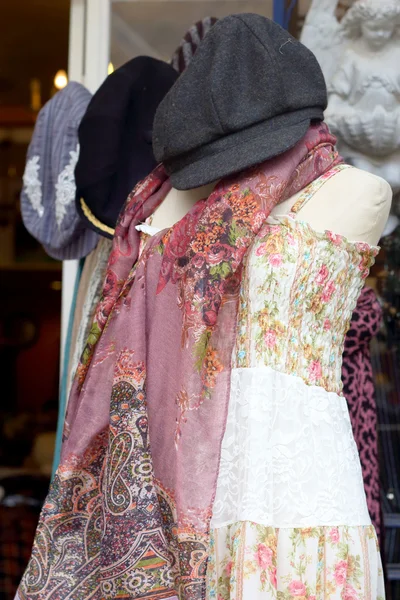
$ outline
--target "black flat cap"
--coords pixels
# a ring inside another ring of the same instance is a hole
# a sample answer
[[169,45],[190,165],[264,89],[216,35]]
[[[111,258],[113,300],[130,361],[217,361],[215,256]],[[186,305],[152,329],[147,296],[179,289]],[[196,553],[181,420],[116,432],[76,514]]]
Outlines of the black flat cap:
[[168,63],[149,57],[141,56],[133,59],[109,75],[92,98],[80,125],[79,130],[80,153],[75,172],[77,190],[76,203],[79,214],[87,226],[106,237],[112,237],[118,217],[128,195],[137,183],[149,174],[157,165],[152,146],[152,130],[154,117],[157,107],[178,77],[178,73]]
[[313,53],[277,24],[261,15],[246,13],[226,17],[215,24],[203,40],[189,65],[158,107],[153,128],[153,148],[156,159],[163,162],[175,188],[182,189],[197,187],[262,162],[283,153],[295,145],[305,134],[312,120],[323,120],[323,113],[327,105],[327,89],[321,69]]

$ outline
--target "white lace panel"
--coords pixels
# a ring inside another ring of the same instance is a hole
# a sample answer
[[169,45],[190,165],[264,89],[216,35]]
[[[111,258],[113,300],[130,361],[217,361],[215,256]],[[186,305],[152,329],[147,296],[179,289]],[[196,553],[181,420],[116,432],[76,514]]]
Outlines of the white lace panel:
[[70,161],[61,172],[58,176],[57,182],[55,186],[56,191],[55,202],[55,214],[58,227],[60,229],[63,220],[66,213],[66,208],[75,200],[76,186],[74,172],[79,156],[79,145],[78,143],[76,150],[70,152]]
[[24,190],[34,210],[38,213],[39,217],[43,217],[44,209],[42,202],[42,185],[39,176],[40,165],[39,163],[40,157],[36,155],[33,156],[27,161],[23,177]]
[[319,387],[306,385],[300,378],[275,371],[268,367],[232,369],[230,400],[226,431],[223,439],[221,461],[213,513],[212,526],[219,527],[239,521],[251,521],[264,525],[279,527],[303,527],[337,525],[369,525],[370,521],[367,508],[358,453],[354,440],[345,398]]

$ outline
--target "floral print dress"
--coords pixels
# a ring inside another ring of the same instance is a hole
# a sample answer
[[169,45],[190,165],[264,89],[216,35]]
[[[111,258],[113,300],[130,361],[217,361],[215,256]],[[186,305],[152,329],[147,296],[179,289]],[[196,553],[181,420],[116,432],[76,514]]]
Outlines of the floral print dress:
[[[383,574],[376,535],[368,514],[359,459],[352,432],[346,401],[342,395],[341,366],[344,338],[359,294],[379,249],[363,243],[354,243],[330,232],[318,233],[295,215],[328,179],[347,166],[338,166],[305,188],[289,215],[269,217],[248,254],[242,279],[236,345],[232,359],[231,389],[226,431],[222,443],[220,467],[212,520],[210,556],[207,571],[207,600],[384,600]],[[142,231],[142,245],[157,231],[149,220],[136,228]]]
[[255,241],[248,255],[242,280],[237,340],[233,358],[230,402],[226,429],[222,444],[220,468],[212,521],[211,559],[208,566],[207,600],[377,600],[384,597],[383,577],[376,535],[368,513],[359,458],[353,435],[346,401],[342,394],[341,367],[344,339],[356,302],[378,250],[364,243],[354,243],[330,232],[318,233],[295,215],[328,179],[346,166],[334,169],[311,184],[301,195],[289,215],[270,217]]

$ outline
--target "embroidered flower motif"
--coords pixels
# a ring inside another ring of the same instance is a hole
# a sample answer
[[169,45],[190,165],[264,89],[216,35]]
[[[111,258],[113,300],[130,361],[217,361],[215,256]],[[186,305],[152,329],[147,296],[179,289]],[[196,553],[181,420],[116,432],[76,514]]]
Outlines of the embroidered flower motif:
[[39,217],[43,217],[44,209],[42,202],[42,185],[39,176],[39,172],[40,166],[39,162],[40,158],[37,154],[27,161],[23,177],[23,181],[26,194],[34,210],[38,213]]
[[58,177],[57,182],[55,185],[56,194],[55,199],[55,214],[58,227],[60,229],[62,222],[67,211],[67,207],[75,200],[76,188],[74,172],[79,156],[79,143],[75,151],[70,151],[70,161],[61,172]]

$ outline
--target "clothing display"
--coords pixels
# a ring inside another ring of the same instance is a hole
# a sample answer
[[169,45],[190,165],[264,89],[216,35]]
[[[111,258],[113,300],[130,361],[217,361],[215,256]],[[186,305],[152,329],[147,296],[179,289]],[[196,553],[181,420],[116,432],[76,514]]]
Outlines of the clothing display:
[[152,131],[154,115],[159,104],[178,77],[178,73],[168,63],[146,56],[141,56],[133,59],[109,75],[94,95],[80,124],[79,131],[80,154],[75,171],[77,188],[76,207],[84,223],[102,236],[112,238],[117,220],[128,195],[136,184],[150,173],[157,164],[152,147]]
[[247,261],[243,278],[238,326],[240,334],[236,344],[227,426],[223,440],[217,490],[213,513],[212,552],[207,598],[233,599],[240,598],[276,598],[276,590],[289,597],[319,597],[328,589],[330,598],[377,598],[385,594],[377,540],[367,510],[357,449],[353,439],[345,400],[341,395],[340,368],[344,334],[356,300],[377,250],[361,243],[352,243],[332,233],[318,234],[305,223],[295,220],[297,211],[339,167],[313,183],[298,200],[290,215],[273,219],[262,229]]
[[78,128],[91,98],[90,92],[78,82],[70,82],[67,86],[56,94],[39,112],[28,152],[21,195],[21,211],[24,224],[33,237],[39,241],[50,256],[58,260],[81,259],[92,251],[98,242],[98,236],[81,221],[75,206],[75,197],[76,189],[74,171],[79,155]]
[[[272,207],[285,195],[290,197],[339,161],[332,147],[333,140],[324,124],[310,128],[308,136],[285,155],[220,184],[207,201],[199,202],[177,226],[142,243],[139,262],[139,234],[135,227],[147,220],[171,187],[161,166],[138,188],[126,206],[117,229],[101,301],[70,397],[61,462],[44,507],[31,561],[20,588],[20,598],[49,598],[74,593],[82,599],[92,597],[97,588],[105,598],[125,595],[170,597],[197,598],[204,597],[210,522],[214,501],[213,532],[223,526],[218,520],[218,497],[224,478],[225,434],[219,470],[219,452],[227,412],[243,384],[254,388],[253,374],[261,369],[260,377],[275,377],[271,366],[231,365],[231,355],[242,342],[242,299],[237,334],[235,325],[240,281],[247,290],[247,261],[242,265],[247,248],[252,247],[249,257],[260,258],[270,236],[265,220]],[[332,423],[338,418],[340,426],[336,452],[325,453],[329,470],[320,485],[317,477],[311,480],[321,507],[317,515],[318,527],[333,527],[350,514],[351,537],[358,531],[363,549],[374,535],[360,492],[362,481],[344,399],[336,395],[340,388],[340,355],[344,332],[375,251],[364,245],[353,245],[331,234],[319,236],[289,217],[272,231],[287,227],[293,236],[293,256],[288,262],[299,275],[295,286],[308,283],[299,268],[308,257],[298,251],[306,240],[310,256],[320,252],[321,286],[309,301],[318,315],[329,299],[333,309],[326,311],[334,333],[327,326],[298,364],[288,355],[289,374],[276,372],[275,379],[293,378],[298,390],[307,383],[313,383],[309,400],[316,406],[313,425],[319,443],[335,444]],[[348,507],[335,495],[330,503],[323,490],[328,480],[330,490],[342,464],[357,497]],[[294,495],[295,504],[287,518],[295,528],[317,526],[299,504],[299,516],[294,512],[302,496]],[[310,478],[313,472],[303,460],[309,456],[305,446],[303,456],[287,456],[289,475],[301,473]],[[291,314],[291,345],[302,325],[301,314]],[[378,554],[371,553],[370,567],[373,578],[378,578]],[[335,361],[317,349],[329,339]],[[80,481],[74,504],[70,505],[71,481]],[[275,302],[272,276],[265,280],[266,292]],[[304,429],[299,442],[314,445],[309,432]],[[264,525],[279,527],[279,501],[272,522]],[[280,267],[278,246],[271,266]],[[200,284],[212,271],[214,284]],[[157,431],[149,449],[148,431]],[[296,292],[289,286],[281,299]],[[68,539],[68,553],[64,556],[61,551]],[[94,524],[99,517],[104,525],[97,529]],[[343,460],[338,451],[346,443]],[[318,420],[320,401],[325,409]],[[208,237],[212,246],[204,255]],[[248,360],[239,348],[239,360]],[[350,292],[344,296],[338,283]],[[332,344],[332,334],[342,337]],[[154,572],[145,565],[158,565]],[[232,419],[228,413],[227,430]],[[302,407],[300,395],[298,418]]]
[[[119,184],[105,165],[84,171],[98,131],[91,139],[77,167],[77,204],[95,229],[115,229],[101,294],[73,382],[66,413],[60,462],[42,510],[30,559],[15,600],[168,600],[383,600],[385,592],[378,540],[368,512],[360,463],[341,380],[344,340],[361,290],[380,248],[326,229],[319,232],[300,215],[333,185],[358,170],[344,163],[335,148],[336,140],[322,118],[328,95],[320,67],[312,53],[275,23],[259,15],[241,14],[220,19],[210,28],[185,71],[159,104],[152,131],[154,155],[161,163],[130,192],[115,225],[110,220],[109,200]],[[78,330],[84,332],[96,293],[92,292]],[[116,131],[111,133],[110,160],[119,161]],[[178,192],[206,185],[213,184],[202,197]],[[170,219],[175,207],[177,216],[163,229],[162,207]],[[100,141],[96,156],[103,153]]]
[[379,331],[382,321],[382,309],[374,291],[364,286],[357,303],[345,340],[342,369],[343,392],[348,404],[353,432],[360,458],[369,513],[379,538],[381,529],[379,469],[377,423],[377,411],[370,351],[370,341]]

